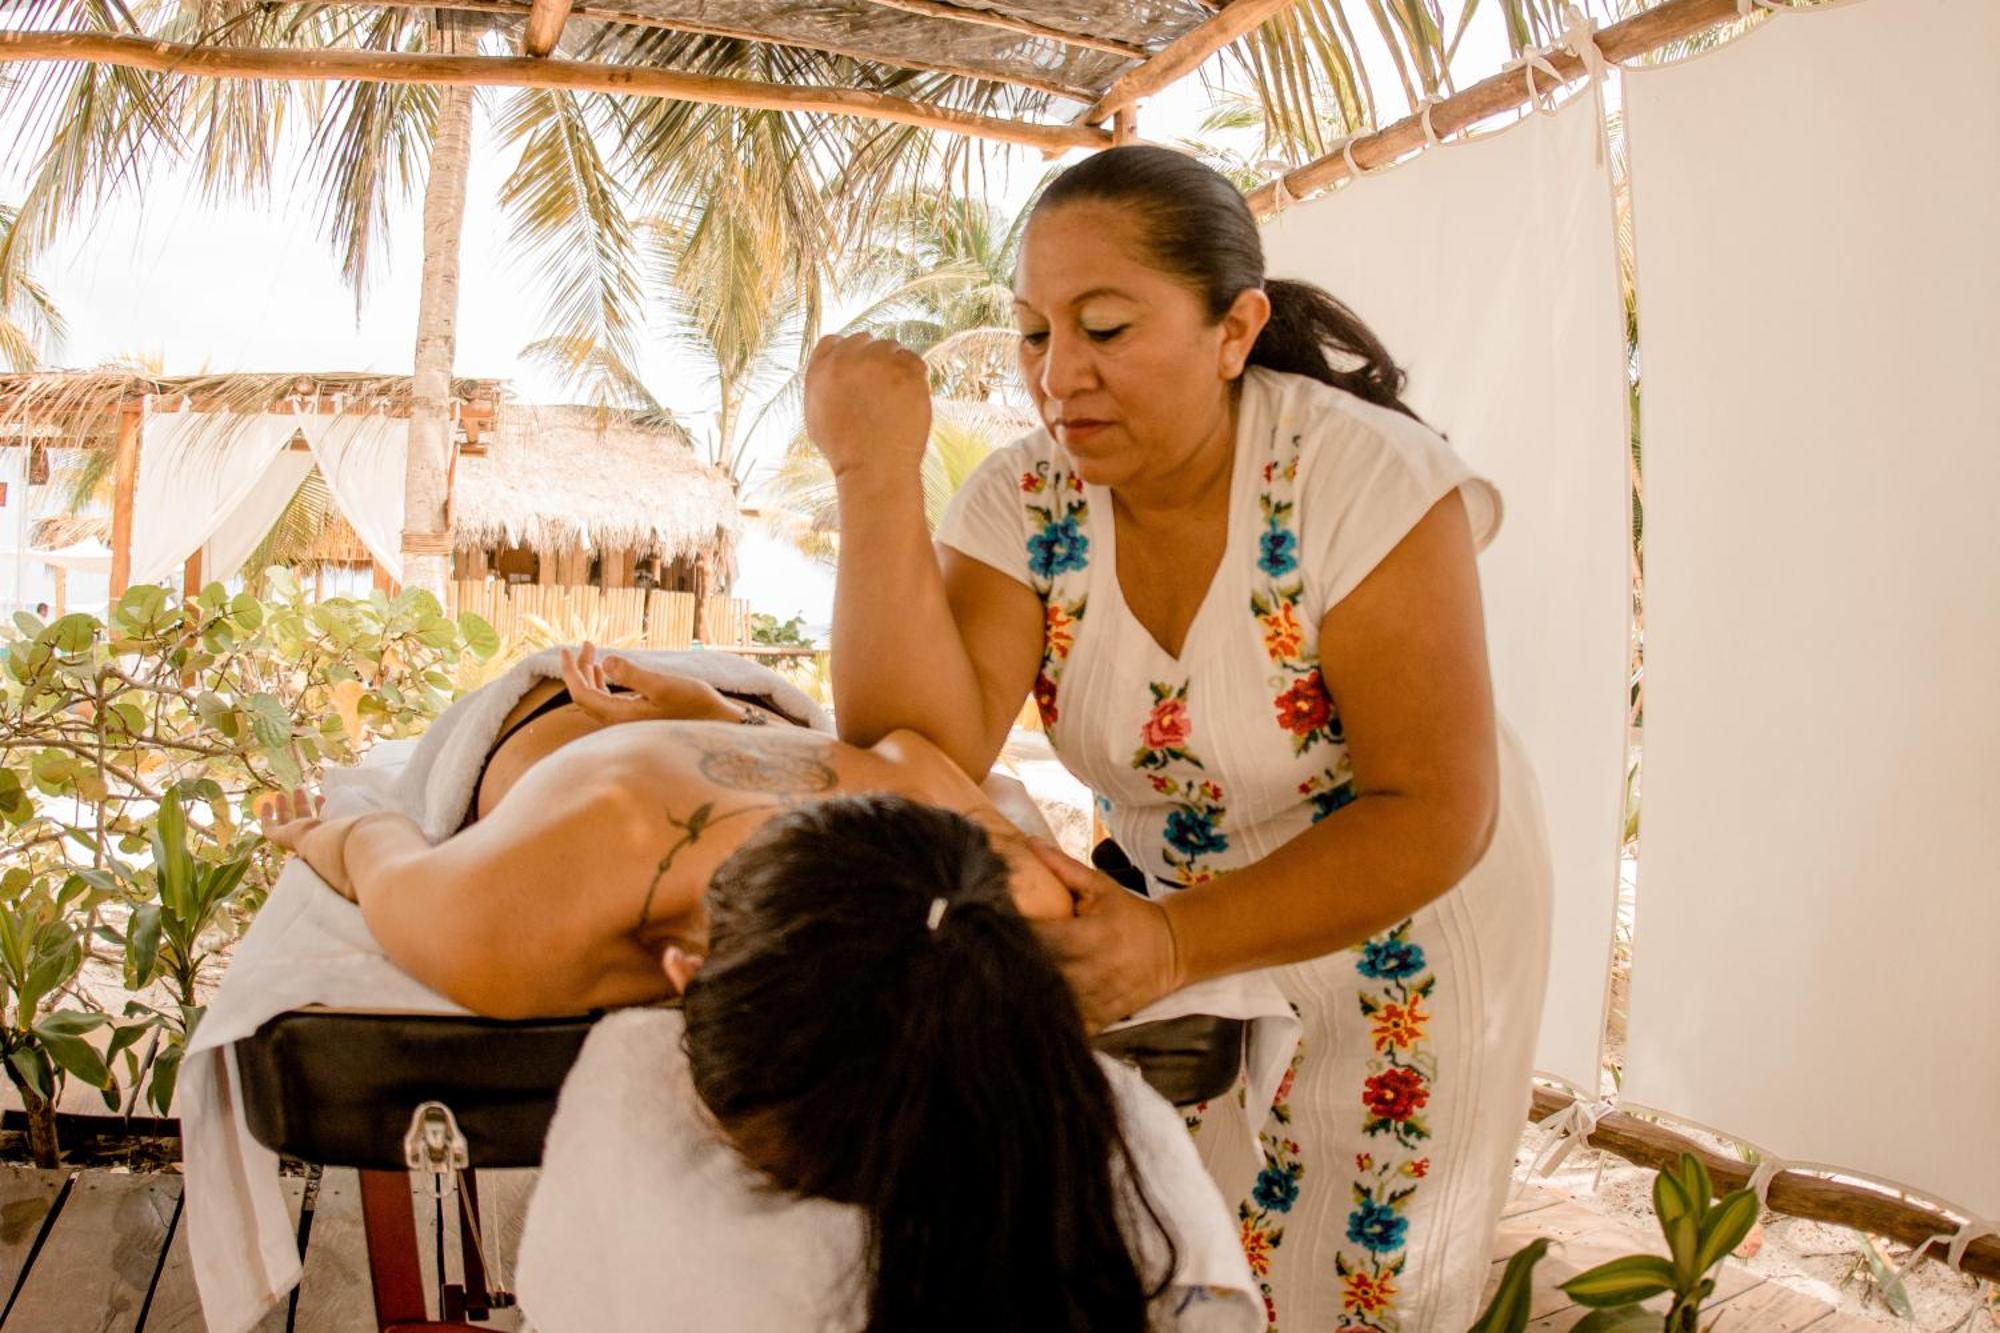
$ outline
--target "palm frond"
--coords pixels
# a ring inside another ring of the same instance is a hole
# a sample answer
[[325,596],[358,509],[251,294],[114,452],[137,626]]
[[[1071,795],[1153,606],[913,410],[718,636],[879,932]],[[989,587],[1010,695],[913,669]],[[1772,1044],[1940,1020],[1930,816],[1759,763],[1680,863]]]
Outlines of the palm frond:
[[599,151],[599,131],[610,123],[603,100],[552,90],[523,90],[506,99],[497,126],[503,144],[521,144],[520,160],[500,191],[500,208],[512,217],[512,241],[524,251],[546,295],[545,336],[535,346],[559,345],[569,350],[556,364],[566,364],[572,384],[581,386],[596,405],[655,405],[634,371],[644,319],[642,260],[636,227],[626,212],[626,194]]

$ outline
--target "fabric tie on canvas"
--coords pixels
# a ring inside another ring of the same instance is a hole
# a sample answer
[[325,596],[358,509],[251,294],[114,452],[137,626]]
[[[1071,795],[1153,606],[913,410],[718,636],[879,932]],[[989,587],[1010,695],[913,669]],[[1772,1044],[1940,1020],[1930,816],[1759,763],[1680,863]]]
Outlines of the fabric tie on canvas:
[[1577,1146],[1585,1142],[1604,1116],[1616,1109],[1611,1098],[1588,1102],[1578,1098],[1544,1123],[1545,1133],[1536,1150],[1533,1171],[1544,1177],[1553,1175]]

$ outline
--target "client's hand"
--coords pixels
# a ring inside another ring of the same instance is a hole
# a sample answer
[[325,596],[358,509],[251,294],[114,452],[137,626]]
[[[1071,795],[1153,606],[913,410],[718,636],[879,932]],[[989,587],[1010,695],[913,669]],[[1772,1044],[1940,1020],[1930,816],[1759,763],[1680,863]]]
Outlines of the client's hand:
[[300,856],[334,891],[353,902],[355,895],[344,868],[342,848],[353,819],[323,820],[320,815],[325,798],[298,788],[289,794],[281,792],[259,806],[258,815],[262,832],[270,841]]
[[[741,712],[706,682],[640,665],[626,658],[608,654],[600,655],[594,645],[586,641],[577,649],[564,648],[561,653],[562,675],[573,701],[592,717],[606,724],[646,720],[737,720]],[[613,693],[610,686],[618,686],[626,693]]]
[[1177,945],[1165,911],[1159,904],[1133,894],[1096,869],[1073,860],[1045,841],[1035,840],[1034,852],[1073,896],[1076,914],[1071,919],[1033,922],[1040,939],[1058,963],[1074,991],[1087,1029],[1093,1033],[1180,988],[1183,983]]

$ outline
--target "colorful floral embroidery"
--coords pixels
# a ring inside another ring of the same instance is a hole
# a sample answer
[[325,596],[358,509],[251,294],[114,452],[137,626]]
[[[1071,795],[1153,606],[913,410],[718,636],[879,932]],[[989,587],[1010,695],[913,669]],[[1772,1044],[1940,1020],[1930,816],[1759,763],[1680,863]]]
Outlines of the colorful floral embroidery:
[[1023,474],[1018,487],[1024,498],[1024,508],[1034,530],[1027,540],[1028,566],[1045,608],[1044,638],[1041,666],[1031,692],[1044,728],[1052,731],[1059,721],[1058,693],[1062,669],[1074,647],[1078,625],[1086,611],[1087,599],[1080,595],[1067,601],[1057,595],[1056,583],[1062,575],[1088,568],[1088,508],[1081,479],[1055,471],[1045,459]]
[[[1336,765],[1302,782],[1298,789],[1300,795],[1308,799],[1314,807],[1312,822],[1316,823],[1353,801],[1356,796],[1349,758],[1343,749]],[[1340,736],[1335,736],[1336,741],[1345,739]],[[1338,718],[1333,724],[1338,729]]]
[[1285,458],[1265,464],[1259,502],[1264,525],[1259,535],[1257,568],[1265,580],[1251,591],[1250,605],[1260,627],[1265,654],[1277,670],[1272,699],[1278,726],[1291,736],[1294,754],[1303,755],[1316,743],[1340,744],[1344,739],[1337,712],[1318,668],[1315,646],[1310,644],[1299,614],[1306,593],[1299,565],[1300,546],[1296,528],[1296,506],[1291,493],[1296,478],[1301,436],[1291,437]]
[[1359,999],[1362,1016],[1370,1022],[1373,1052],[1359,1096],[1364,1112],[1362,1131],[1370,1140],[1387,1140],[1378,1151],[1355,1155],[1354,1201],[1344,1234],[1350,1247],[1336,1254],[1335,1269],[1342,1284],[1343,1310],[1337,1328],[1399,1333],[1403,1325],[1396,1311],[1397,1280],[1403,1273],[1409,1241],[1408,1203],[1429,1171],[1431,1161],[1420,1150],[1432,1135],[1423,1113],[1432,1096],[1437,1067],[1426,1035],[1430,1016],[1423,1007],[1437,985],[1421,946],[1409,938],[1413,923],[1407,920],[1393,930],[1368,940],[1357,951],[1356,970],[1376,986],[1362,988]]
[[1134,769],[1148,773],[1153,791],[1175,803],[1166,816],[1161,830],[1165,846],[1162,857],[1182,884],[1195,884],[1213,878],[1215,871],[1200,864],[1201,860],[1227,851],[1231,845],[1223,826],[1227,810],[1222,786],[1205,774],[1204,765],[1190,747],[1192,724],[1187,702],[1188,684],[1152,683],[1153,707],[1140,728],[1140,743],[1131,760]]
[[1302,1040],[1275,1094],[1266,1124],[1258,1133],[1265,1163],[1252,1188],[1250,1198],[1238,1204],[1241,1238],[1254,1277],[1258,1278],[1267,1313],[1267,1333],[1277,1333],[1278,1321],[1274,1287],[1269,1280],[1272,1252],[1282,1244],[1284,1233],[1283,1218],[1296,1206],[1301,1194],[1301,1182],[1305,1173],[1301,1145],[1288,1134],[1291,1121],[1289,1102],[1296,1075],[1305,1053]]

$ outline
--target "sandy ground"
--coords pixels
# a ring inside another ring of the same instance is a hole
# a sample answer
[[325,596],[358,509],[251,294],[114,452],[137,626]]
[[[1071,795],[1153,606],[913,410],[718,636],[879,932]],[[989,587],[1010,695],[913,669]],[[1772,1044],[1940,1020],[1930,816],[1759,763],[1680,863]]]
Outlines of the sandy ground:
[[[1928,1260],[1902,1279],[1914,1318],[1902,1319],[1890,1309],[1863,1253],[1868,1238],[1852,1230],[1766,1212],[1751,1240],[1737,1258],[1755,1272],[1852,1315],[1893,1327],[1930,1333],[2000,1333],[2000,1288],[1968,1277]],[[1582,1148],[1573,1151],[1547,1181],[1574,1194],[1578,1201],[1644,1236],[1657,1235],[1650,1198],[1653,1172],[1596,1149]],[[1526,1179],[1547,1139],[1541,1128],[1530,1126],[1523,1134],[1516,1162],[1516,1179]],[[1878,1250],[1891,1265],[1899,1266],[1907,1260],[1908,1247],[1877,1241]]]

